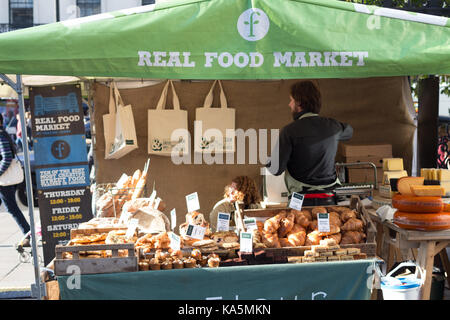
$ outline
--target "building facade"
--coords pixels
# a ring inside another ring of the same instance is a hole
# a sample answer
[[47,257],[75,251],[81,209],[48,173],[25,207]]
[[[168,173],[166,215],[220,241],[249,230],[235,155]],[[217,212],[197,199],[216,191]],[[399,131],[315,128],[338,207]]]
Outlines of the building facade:
[[81,17],[128,8],[155,3],[155,0],[0,0],[0,32],[5,32],[45,24]]

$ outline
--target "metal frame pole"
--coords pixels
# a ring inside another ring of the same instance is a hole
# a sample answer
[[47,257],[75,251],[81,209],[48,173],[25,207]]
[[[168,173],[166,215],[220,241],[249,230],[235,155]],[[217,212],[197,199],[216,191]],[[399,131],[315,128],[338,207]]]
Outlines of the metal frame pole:
[[16,84],[4,74],[0,74],[0,77],[17,92],[18,96],[19,110],[22,132],[23,137],[24,155],[24,166],[27,195],[28,213],[29,211],[30,222],[32,251],[35,275],[35,282],[37,297],[40,301],[43,295],[41,291],[40,271],[39,266],[37,246],[34,218],[34,199],[33,195],[31,173],[29,151],[28,147],[27,132],[25,113],[22,78],[21,75],[16,75]]

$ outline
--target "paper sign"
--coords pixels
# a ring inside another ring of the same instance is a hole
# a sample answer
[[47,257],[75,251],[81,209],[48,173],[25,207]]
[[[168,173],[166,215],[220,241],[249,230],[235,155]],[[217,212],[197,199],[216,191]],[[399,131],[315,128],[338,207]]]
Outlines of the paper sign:
[[301,210],[304,198],[304,195],[294,192],[292,195],[292,196],[289,203],[289,207],[296,210]]
[[127,239],[132,238],[134,234],[136,229],[138,226],[139,220],[137,219],[131,219],[128,225],[128,228],[125,236],[126,236]]
[[176,209],[174,209],[176,208],[172,209],[170,213],[171,217],[171,229],[174,230],[176,225]]
[[248,232],[249,231],[252,230],[257,229],[256,219],[254,218],[248,218],[243,220],[244,226]]
[[241,232],[240,237],[240,251],[249,253],[253,252],[253,234],[250,232]]
[[154,207],[153,205],[153,209],[156,209],[157,210],[160,204],[161,200],[162,199],[158,197],[155,202]]
[[180,250],[180,242],[181,244],[180,238],[179,236],[172,232],[169,233],[170,244],[170,248],[175,251]]
[[186,199],[188,212],[193,212],[200,209],[200,206],[197,192],[196,192],[186,196]]
[[317,217],[318,223],[318,231],[321,232],[330,232],[329,214],[327,213],[318,213]]
[[229,231],[230,219],[230,213],[226,213],[220,212],[218,213],[217,226],[217,231]]
[[192,238],[196,239],[203,240],[206,229],[206,228],[200,226],[194,225],[189,224],[186,233],[186,235]]

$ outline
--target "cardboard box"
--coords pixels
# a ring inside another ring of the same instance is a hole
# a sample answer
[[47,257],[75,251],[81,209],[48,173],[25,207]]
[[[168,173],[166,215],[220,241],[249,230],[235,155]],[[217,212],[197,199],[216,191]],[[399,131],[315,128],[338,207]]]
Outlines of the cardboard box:
[[[356,184],[365,183],[374,183],[374,172],[373,168],[351,168],[347,169],[347,182],[350,183],[358,183]],[[377,182],[378,184],[382,182],[383,176],[383,171],[377,169]]]
[[355,157],[364,157],[391,158],[392,156],[392,144],[365,144],[343,143],[339,143],[338,150],[338,154],[346,158]]
[[383,158],[381,157],[376,156],[368,157],[359,156],[357,157],[344,157],[342,156],[340,161],[346,163],[353,163],[370,162],[374,164],[377,168],[382,168],[383,166]]

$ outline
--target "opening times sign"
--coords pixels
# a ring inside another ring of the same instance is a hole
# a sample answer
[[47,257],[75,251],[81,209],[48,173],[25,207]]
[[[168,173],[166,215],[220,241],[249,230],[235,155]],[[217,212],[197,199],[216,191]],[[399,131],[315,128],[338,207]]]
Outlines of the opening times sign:
[[43,241],[44,260],[45,266],[55,257],[55,246],[59,244],[64,245],[70,240],[70,230],[77,228],[79,224],[92,218],[90,185],[84,122],[84,117],[81,99],[81,90],[79,85],[67,85],[52,87],[30,87],[30,96],[32,131],[38,197]]

